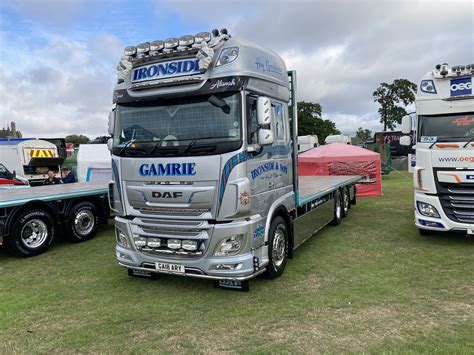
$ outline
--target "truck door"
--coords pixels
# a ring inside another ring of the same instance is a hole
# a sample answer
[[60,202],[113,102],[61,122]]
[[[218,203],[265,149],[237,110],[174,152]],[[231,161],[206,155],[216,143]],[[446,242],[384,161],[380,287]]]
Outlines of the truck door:
[[[251,183],[251,191],[253,196],[263,194],[259,197],[267,199],[267,195],[277,189],[291,184],[291,151],[289,143],[289,132],[288,121],[285,104],[276,101],[272,103],[272,127],[275,139],[272,145],[261,147],[261,151],[253,155],[247,165],[247,174]],[[247,95],[247,138],[249,144],[257,144],[257,134],[258,130],[256,104],[258,97],[253,95]]]

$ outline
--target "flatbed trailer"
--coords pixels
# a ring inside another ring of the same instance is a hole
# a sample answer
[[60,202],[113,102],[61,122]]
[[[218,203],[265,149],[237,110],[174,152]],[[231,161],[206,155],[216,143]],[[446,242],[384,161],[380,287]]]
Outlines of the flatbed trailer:
[[74,183],[57,185],[42,186],[20,189],[0,190],[0,245],[4,245],[9,253],[23,256],[33,256],[45,252],[51,245],[57,236],[62,235],[71,242],[80,242],[91,239],[96,235],[99,223],[103,223],[107,221],[109,214],[107,199],[108,188],[106,183]]

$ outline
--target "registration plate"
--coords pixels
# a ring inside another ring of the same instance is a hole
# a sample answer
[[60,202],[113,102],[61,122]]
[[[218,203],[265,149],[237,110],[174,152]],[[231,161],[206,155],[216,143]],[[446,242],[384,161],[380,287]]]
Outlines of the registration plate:
[[156,265],[156,270],[159,271],[172,273],[183,274],[185,273],[185,269],[183,265],[179,264],[164,263],[158,262],[154,265]]
[[468,229],[467,232],[468,235],[474,235],[474,229]]

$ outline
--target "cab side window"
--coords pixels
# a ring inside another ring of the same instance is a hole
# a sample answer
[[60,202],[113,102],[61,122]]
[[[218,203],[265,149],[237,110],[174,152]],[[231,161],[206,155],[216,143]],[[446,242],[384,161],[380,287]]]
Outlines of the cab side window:
[[247,135],[248,143],[253,144],[258,144],[258,129],[259,127],[257,121],[257,97],[248,95],[247,98]]
[[279,103],[275,103],[272,106],[273,119],[274,129],[275,139],[278,141],[285,141],[286,139],[286,131],[283,106]]

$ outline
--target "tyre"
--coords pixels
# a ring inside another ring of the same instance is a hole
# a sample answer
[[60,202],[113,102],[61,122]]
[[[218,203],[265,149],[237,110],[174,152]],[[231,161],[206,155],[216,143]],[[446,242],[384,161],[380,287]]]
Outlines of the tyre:
[[97,209],[95,205],[89,202],[81,202],[73,206],[68,215],[66,226],[66,239],[72,242],[76,243],[92,239],[97,233],[99,226],[99,219]]
[[5,241],[6,248],[10,253],[27,257],[38,255],[46,251],[51,245],[54,239],[56,231],[56,224],[51,214],[41,209],[33,209],[22,212],[12,226],[10,235]]
[[279,277],[284,271],[288,258],[288,231],[287,226],[283,218],[278,216],[273,219],[270,226],[268,243],[269,253],[269,263],[265,272],[264,276],[269,279],[273,279]]
[[341,196],[342,202],[342,216],[343,218],[347,216],[349,212],[350,206],[350,196],[349,191],[347,187],[343,187]]
[[431,230],[422,229],[418,229],[420,236],[428,236],[433,234],[434,232]]
[[331,222],[332,225],[338,225],[341,223],[342,215],[342,199],[340,191],[336,191],[334,199],[334,212],[333,219]]

